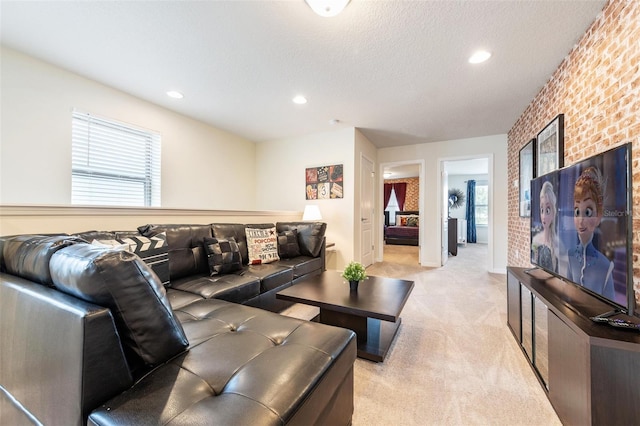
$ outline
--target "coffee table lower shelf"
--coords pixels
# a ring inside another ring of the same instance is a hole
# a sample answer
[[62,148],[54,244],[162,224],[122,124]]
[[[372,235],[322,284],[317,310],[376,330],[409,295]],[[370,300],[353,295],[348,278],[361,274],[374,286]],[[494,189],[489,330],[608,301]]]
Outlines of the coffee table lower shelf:
[[387,321],[348,314],[344,313],[321,309],[320,315],[315,318],[321,323],[350,329],[356,333],[358,342],[357,351],[357,356],[361,358],[376,362],[383,362],[390,347],[397,333],[401,323],[401,317],[395,322]]

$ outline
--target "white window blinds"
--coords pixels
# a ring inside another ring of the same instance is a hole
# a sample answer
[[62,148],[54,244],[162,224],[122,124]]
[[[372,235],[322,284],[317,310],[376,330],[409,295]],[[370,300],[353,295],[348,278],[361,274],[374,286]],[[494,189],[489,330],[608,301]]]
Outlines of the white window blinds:
[[72,204],[122,206],[160,206],[160,189],[161,177],[160,173],[161,145],[160,135],[147,130],[138,129],[126,124],[97,117],[90,114],[72,111]]

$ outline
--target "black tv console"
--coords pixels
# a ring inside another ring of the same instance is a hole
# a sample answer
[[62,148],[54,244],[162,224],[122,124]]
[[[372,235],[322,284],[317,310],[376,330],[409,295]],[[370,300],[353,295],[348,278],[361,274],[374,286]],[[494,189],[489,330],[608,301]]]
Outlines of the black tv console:
[[525,268],[507,267],[507,280],[508,325],[544,389],[551,403],[563,424],[608,424],[640,424],[640,336],[639,332],[612,327],[607,324],[594,322],[590,318],[611,310],[611,306],[571,284],[540,271],[527,272]]

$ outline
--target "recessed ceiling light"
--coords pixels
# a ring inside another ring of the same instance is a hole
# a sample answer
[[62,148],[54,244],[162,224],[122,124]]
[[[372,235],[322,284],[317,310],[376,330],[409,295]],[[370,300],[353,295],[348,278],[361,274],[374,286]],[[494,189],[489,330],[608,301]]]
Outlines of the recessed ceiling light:
[[481,50],[476,52],[469,58],[469,63],[476,64],[484,62],[490,58],[491,57],[491,53],[487,51]]
[[300,105],[305,104],[307,103],[307,99],[303,96],[301,95],[297,95],[299,96],[296,96],[291,100],[295,103]]
[[169,91],[165,93],[169,96],[169,97],[177,99],[181,99],[185,96],[180,92],[176,91]]
[[305,1],[315,13],[323,17],[332,17],[338,15],[346,7],[350,0],[305,0]]

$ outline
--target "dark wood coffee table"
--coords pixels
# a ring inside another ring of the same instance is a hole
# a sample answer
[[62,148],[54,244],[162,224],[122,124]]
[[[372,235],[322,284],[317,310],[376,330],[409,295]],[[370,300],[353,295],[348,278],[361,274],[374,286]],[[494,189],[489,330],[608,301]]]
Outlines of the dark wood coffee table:
[[358,357],[378,362],[383,361],[401,323],[400,314],[414,286],[414,281],[377,277],[371,277],[361,282],[357,292],[351,292],[348,283],[338,271],[326,271],[320,275],[304,279],[290,287],[277,293],[276,297],[280,299],[320,307],[319,322],[353,330],[358,338]]

